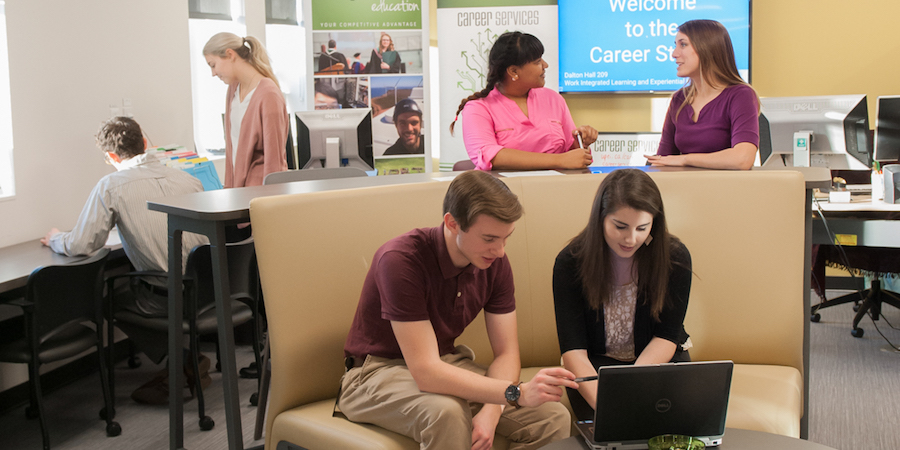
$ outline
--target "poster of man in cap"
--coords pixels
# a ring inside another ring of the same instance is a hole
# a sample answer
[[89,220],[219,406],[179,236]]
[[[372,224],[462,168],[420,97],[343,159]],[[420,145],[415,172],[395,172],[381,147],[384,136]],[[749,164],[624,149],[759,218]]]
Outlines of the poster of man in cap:
[[370,80],[373,138],[373,154],[376,158],[383,157],[399,157],[407,155],[425,155],[425,141],[423,133],[426,126],[424,112],[427,108],[424,96],[423,77],[419,75],[407,76],[372,76]]
[[421,135],[423,114],[421,109],[417,102],[411,98],[405,98],[397,103],[394,108],[392,116],[394,125],[397,131],[398,137],[397,141],[385,150],[384,155],[424,154],[424,137]]

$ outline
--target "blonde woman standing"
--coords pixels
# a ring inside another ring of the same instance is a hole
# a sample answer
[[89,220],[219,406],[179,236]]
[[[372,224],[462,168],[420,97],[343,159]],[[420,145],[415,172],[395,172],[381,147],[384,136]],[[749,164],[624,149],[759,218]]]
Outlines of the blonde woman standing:
[[227,84],[225,123],[226,163],[225,188],[261,185],[265,176],[271,173],[287,170],[285,149],[289,126],[289,120],[284,99],[269,63],[267,52],[260,41],[250,36],[243,38],[224,31],[213,36],[204,47],[203,52],[212,74]]

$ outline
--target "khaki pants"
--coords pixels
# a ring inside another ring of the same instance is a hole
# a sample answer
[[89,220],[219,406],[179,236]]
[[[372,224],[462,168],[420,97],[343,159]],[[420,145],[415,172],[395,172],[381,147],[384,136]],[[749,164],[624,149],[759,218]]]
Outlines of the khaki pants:
[[[467,450],[471,449],[472,417],[483,405],[452,396],[421,392],[402,359],[387,359],[369,355],[361,367],[351,369],[344,375],[339,403],[340,410],[352,421],[372,424],[409,437],[420,443],[421,449],[454,449]],[[537,407],[505,408],[495,433],[511,440],[510,449],[532,449],[569,436],[571,421],[569,411],[560,403],[550,402]],[[458,345],[457,353],[445,355],[441,358],[444,362],[483,375],[487,370],[473,362],[474,355],[468,347]]]

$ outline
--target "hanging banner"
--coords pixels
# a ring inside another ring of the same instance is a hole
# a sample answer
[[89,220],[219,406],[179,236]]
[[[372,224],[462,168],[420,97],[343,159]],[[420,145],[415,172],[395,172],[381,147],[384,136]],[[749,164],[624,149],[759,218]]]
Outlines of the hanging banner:
[[545,77],[545,87],[558,91],[558,21],[556,0],[437,0],[437,16],[440,83],[440,171],[449,171],[457,161],[469,159],[462,140],[462,120],[458,121],[452,136],[448,125],[453,121],[462,100],[484,88],[488,69],[488,54],[496,38],[506,31],[519,31],[536,36],[543,44],[545,51],[543,58],[548,64]]
[[[367,155],[359,155],[360,160],[371,158],[378,175],[432,172],[430,137],[424,132],[426,123],[430,123],[429,104],[428,53],[425,45],[428,41],[428,0],[312,0],[306,3],[306,16],[311,18],[307,31],[307,41],[311,46],[308,72],[314,74],[307,82],[307,89],[315,94],[309,97],[309,110],[334,110],[371,108],[371,115],[358,126],[354,137],[344,130],[341,139],[356,139],[361,150],[371,142],[371,152]],[[336,123],[344,118],[338,110],[331,115],[335,124],[335,131],[348,126]],[[301,140],[305,137],[298,130]]]

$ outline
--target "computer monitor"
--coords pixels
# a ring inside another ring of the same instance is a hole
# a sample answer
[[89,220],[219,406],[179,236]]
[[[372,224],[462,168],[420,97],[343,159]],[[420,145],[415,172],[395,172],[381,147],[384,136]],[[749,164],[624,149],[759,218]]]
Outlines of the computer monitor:
[[[871,170],[872,158],[872,144],[869,138],[868,109],[865,95],[833,95],[835,96],[779,97],[761,99],[760,130],[760,160],[762,166],[807,166],[851,170]],[[808,164],[800,161],[794,162],[794,135],[799,132],[811,132],[808,148]]]
[[330,167],[356,167],[365,170],[374,170],[371,109],[367,108],[360,109],[344,109],[301,111],[296,112],[298,143],[298,166],[303,169]]
[[900,96],[879,96],[877,99],[874,156],[875,160],[881,162],[895,162],[900,160]]

